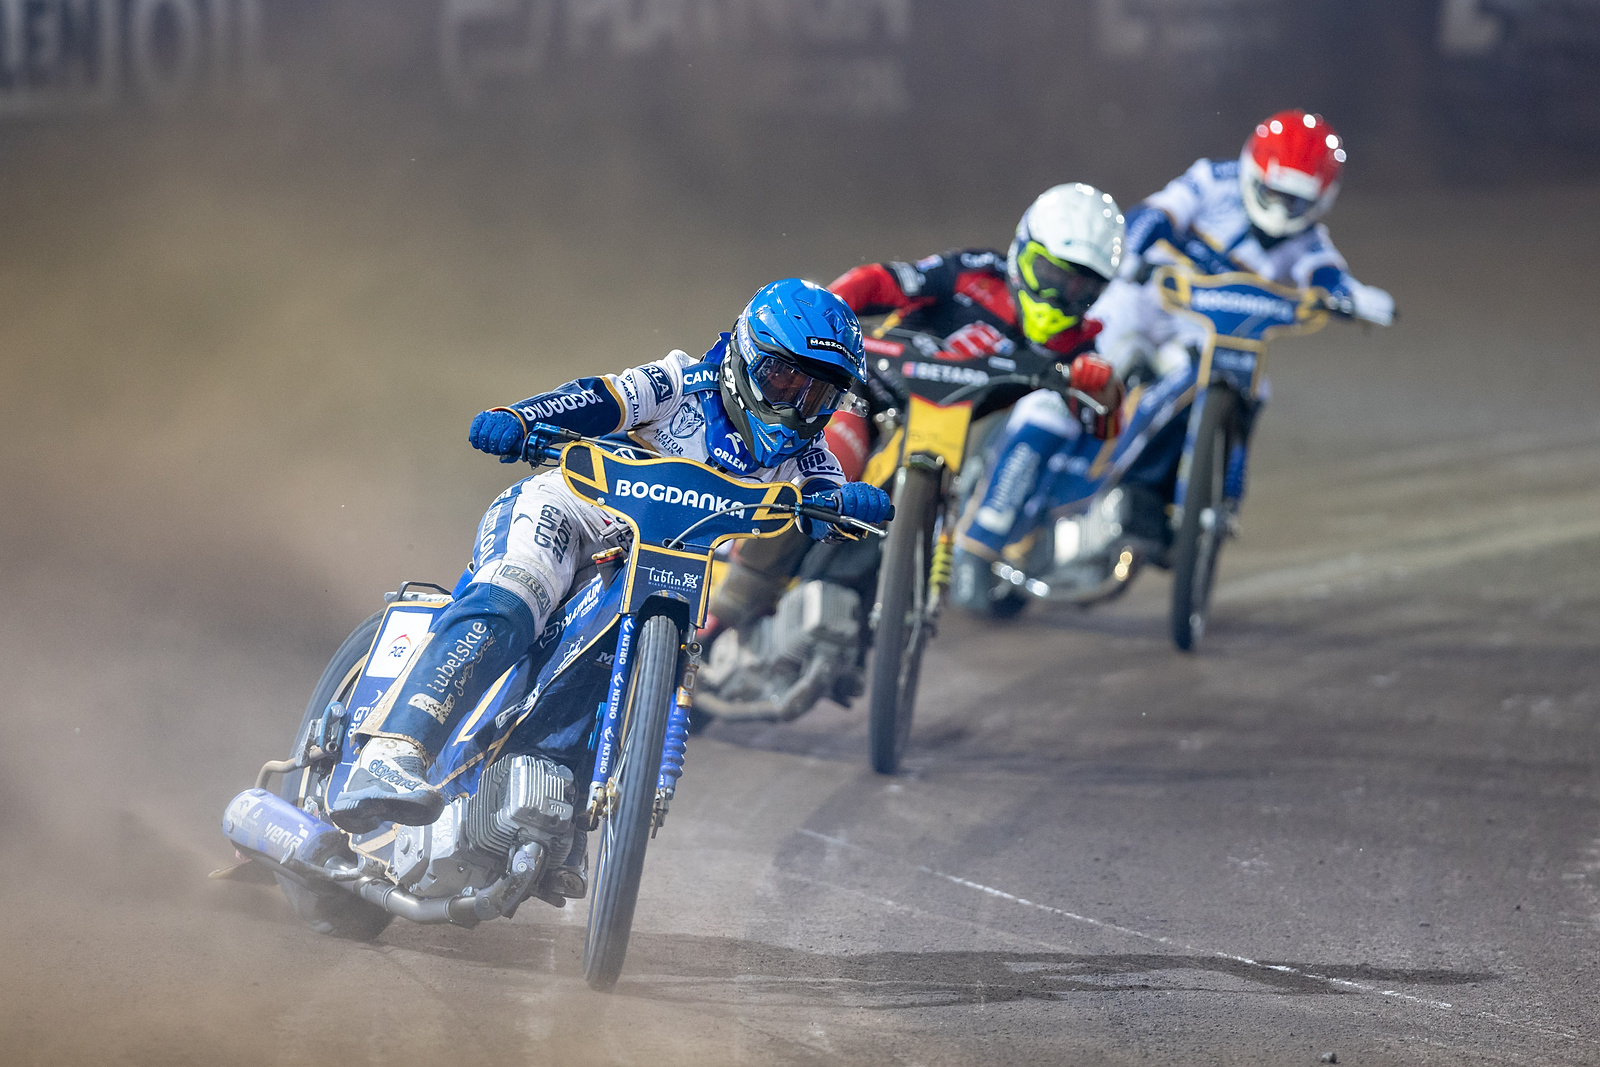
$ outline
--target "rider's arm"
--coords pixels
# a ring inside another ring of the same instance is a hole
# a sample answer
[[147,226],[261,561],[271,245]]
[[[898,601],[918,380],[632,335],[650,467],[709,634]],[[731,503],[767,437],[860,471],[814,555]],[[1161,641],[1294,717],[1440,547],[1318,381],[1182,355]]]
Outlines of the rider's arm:
[[991,250],[969,249],[928,256],[914,263],[895,261],[866,264],[849,270],[831,283],[828,288],[847,303],[858,315],[873,315],[924,307],[952,296],[961,271],[981,269],[998,261],[1003,265],[1003,258]]
[[675,352],[664,359],[633,368],[619,374],[577,379],[554,390],[531,397],[511,406],[528,424],[543,423],[569,429],[588,436],[600,436],[627,430],[649,421],[682,394],[682,371]]
[[[804,451],[792,459],[785,461],[775,473],[776,477],[793,482],[800,488],[802,499],[841,489],[847,481],[838,460],[832,454],[823,438],[818,438]],[[796,521],[801,530],[815,540],[834,541],[853,538],[854,535],[845,534],[833,525],[802,517]]]
[[1394,300],[1386,290],[1359,282],[1348,271],[1346,262],[1328,239],[1325,226],[1319,224],[1306,254],[1293,265],[1290,272],[1294,284],[1300,288],[1319,288],[1325,291],[1329,305],[1342,313],[1383,325],[1391,324],[1394,317]]
[[1225,181],[1225,176],[1219,178],[1218,171],[1226,168],[1207,159],[1201,159],[1159,191],[1143,200],[1127,214],[1125,246],[1128,253],[1119,272],[1123,277],[1132,277],[1139,272],[1145,253],[1161,239],[1176,243],[1177,236],[1188,231],[1205,200]]

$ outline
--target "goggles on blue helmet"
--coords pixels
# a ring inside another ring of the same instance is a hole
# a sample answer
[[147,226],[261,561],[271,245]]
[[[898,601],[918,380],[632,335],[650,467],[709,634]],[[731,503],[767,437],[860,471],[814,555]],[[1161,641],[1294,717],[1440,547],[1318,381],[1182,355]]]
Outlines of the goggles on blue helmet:
[[795,364],[776,355],[762,354],[748,369],[750,381],[758,396],[775,409],[789,408],[795,411],[801,420],[808,421],[820,415],[834,411],[846,390],[813,376]]
[[792,353],[775,351],[755,341],[746,324],[741,322],[736,335],[736,342],[755,404],[753,413],[760,421],[807,433],[818,429],[837,408],[849,387],[821,376],[801,358]]

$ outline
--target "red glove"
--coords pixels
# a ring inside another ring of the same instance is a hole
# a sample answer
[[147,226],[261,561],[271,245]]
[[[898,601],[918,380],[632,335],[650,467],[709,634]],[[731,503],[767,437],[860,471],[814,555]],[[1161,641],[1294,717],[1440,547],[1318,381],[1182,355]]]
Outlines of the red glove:
[[1091,397],[1107,411],[1102,415],[1072,395],[1067,396],[1068,409],[1081,424],[1099,440],[1108,440],[1117,436],[1122,428],[1122,408],[1125,392],[1122,381],[1115,374],[1111,365],[1098,357],[1086,354],[1075,358],[1069,366],[1069,386]]

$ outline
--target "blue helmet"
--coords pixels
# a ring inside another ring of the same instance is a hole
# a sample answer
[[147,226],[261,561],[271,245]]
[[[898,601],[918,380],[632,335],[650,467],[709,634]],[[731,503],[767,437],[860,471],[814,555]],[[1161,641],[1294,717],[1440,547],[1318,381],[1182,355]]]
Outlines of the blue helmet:
[[773,282],[758,291],[738,318],[722,364],[720,387],[725,409],[758,463],[768,467],[803,450],[824,428],[846,392],[864,375],[864,354],[861,327],[851,307],[827,289],[794,277]]

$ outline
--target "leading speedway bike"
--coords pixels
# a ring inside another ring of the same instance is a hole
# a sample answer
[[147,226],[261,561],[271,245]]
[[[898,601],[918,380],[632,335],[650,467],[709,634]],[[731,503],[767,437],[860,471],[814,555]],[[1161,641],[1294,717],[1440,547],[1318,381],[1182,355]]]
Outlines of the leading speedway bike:
[[[693,460],[664,457],[548,426],[535,426],[523,459],[558,463],[566,484],[577,496],[622,518],[632,533],[631,542],[596,555],[533,644],[455,727],[428,774],[448,802],[438,820],[427,826],[382,825],[369,833],[348,835],[325,820],[356,762],[356,729],[382,700],[453,595],[440,586],[407,581],[344,640],[313,691],[288,759],[265,763],[254,786],[229,802],[221,825],[242,861],[217,876],[278,882],[297,915],[320,933],[361,940],[376,938],[394,917],[466,927],[514,914],[531,897],[559,907],[588,894],[587,837],[598,837],[582,968],[589,986],[609,991],[619,978],[627,949],[647,844],[663,824],[682,775],[712,555],[724,540],[777,536],[802,516],[882,534],[881,530],[801,499],[794,484],[741,482]],[[581,807],[578,783],[588,782]]]
[[[1114,441],[1101,443],[1085,436],[1052,458],[1022,513],[1033,521],[1019,526],[987,577],[988,587],[962,599],[984,603],[993,616],[1010,617],[1035,600],[1088,606],[1121,595],[1147,562],[1170,566],[1173,577],[1169,622],[1171,639],[1179,650],[1194,651],[1206,630],[1221,548],[1239,530],[1238,515],[1244,494],[1252,424],[1264,399],[1264,366],[1268,345],[1278,337],[1321,330],[1330,314],[1354,317],[1320,289],[1296,290],[1245,272],[1203,274],[1169,245],[1177,263],[1156,268],[1152,276],[1166,310],[1190,324],[1189,341],[1174,342],[1182,349],[1183,370],[1132,385],[1124,404],[1124,430]],[[1164,552],[1123,536],[1129,501],[1121,481],[1153,439],[1188,407],[1188,415],[1169,523],[1172,544]]]

